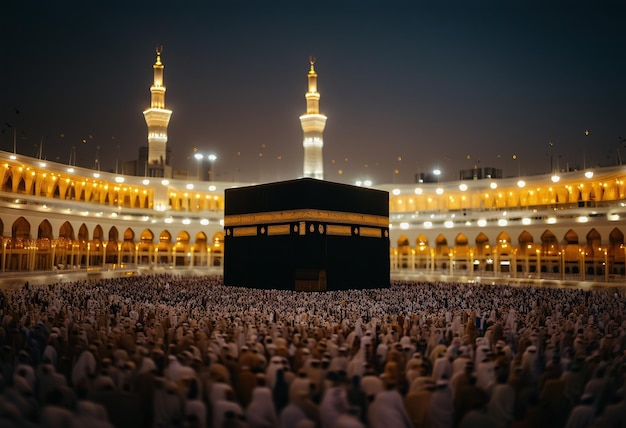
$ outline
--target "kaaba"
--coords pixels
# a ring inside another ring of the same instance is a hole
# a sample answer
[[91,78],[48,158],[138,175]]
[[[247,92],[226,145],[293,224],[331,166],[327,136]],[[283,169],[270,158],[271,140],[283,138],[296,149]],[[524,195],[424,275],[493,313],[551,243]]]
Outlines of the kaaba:
[[224,281],[226,285],[252,288],[315,291],[378,288],[390,287],[389,233],[389,192],[309,178],[292,180],[230,189],[225,189],[224,228]]

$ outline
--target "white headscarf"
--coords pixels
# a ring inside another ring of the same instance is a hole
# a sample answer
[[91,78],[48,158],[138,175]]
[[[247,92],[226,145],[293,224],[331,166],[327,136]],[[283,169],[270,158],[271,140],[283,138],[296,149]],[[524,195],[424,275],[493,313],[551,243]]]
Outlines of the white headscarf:
[[386,428],[390,427],[399,428],[405,427],[408,428],[413,427],[405,408],[402,397],[397,390],[392,389],[379,392],[374,400],[368,408],[368,419],[370,428]]
[[252,392],[252,399],[245,411],[245,416],[250,428],[271,428],[276,426],[277,422],[277,416],[274,407],[271,390],[267,387],[263,386],[256,386]]

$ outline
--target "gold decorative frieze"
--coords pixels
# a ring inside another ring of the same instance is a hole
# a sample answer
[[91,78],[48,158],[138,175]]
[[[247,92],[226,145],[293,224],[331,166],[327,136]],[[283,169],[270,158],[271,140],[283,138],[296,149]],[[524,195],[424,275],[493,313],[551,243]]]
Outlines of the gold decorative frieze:
[[327,223],[356,224],[373,227],[389,227],[389,217],[366,214],[338,212],[324,210],[306,209],[245,214],[225,216],[224,221],[225,227],[233,226],[254,225],[273,223],[295,222],[310,221]]
[[282,224],[280,225],[268,225],[268,234],[269,236],[274,235],[286,235],[290,234],[290,225],[288,224]]
[[327,225],[327,235],[352,236],[351,235],[351,226],[339,225]]
[[257,227],[255,226],[250,226],[246,227],[235,227],[233,230],[233,236],[235,237],[252,236],[256,236],[257,234]]
[[378,238],[382,237],[382,234],[381,229],[368,227],[361,227],[360,230],[360,236],[369,237],[374,237]]

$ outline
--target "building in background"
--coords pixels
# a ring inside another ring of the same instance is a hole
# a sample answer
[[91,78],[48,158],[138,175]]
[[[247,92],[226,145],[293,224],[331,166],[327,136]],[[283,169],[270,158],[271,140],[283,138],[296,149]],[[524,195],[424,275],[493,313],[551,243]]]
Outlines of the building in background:
[[323,134],[327,117],[319,112],[319,106],[320,94],[317,90],[317,74],[314,68],[316,58],[310,57],[310,69],[308,73],[308,90],[305,96],[307,103],[307,109],[306,114],[300,116],[300,120],[303,133],[304,161],[303,176],[319,179],[324,179],[323,160]]
[[[154,73],[153,84],[150,88],[151,96],[150,108],[146,109],[143,113],[148,129],[148,156],[146,169],[148,177],[171,177],[171,168],[167,154],[167,142],[168,140],[167,131],[172,111],[165,108],[165,96],[166,88],[164,84],[164,66],[161,61],[162,46],[159,46],[156,51],[156,60],[153,66]],[[138,170],[140,170],[140,164]]]

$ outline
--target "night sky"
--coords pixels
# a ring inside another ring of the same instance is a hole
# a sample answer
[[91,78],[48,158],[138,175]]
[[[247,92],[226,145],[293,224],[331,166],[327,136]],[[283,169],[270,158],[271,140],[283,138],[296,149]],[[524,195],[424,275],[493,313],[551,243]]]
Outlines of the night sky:
[[79,166],[93,167],[98,152],[102,170],[121,169],[121,162],[137,158],[139,147],[147,145],[147,129],[142,113],[149,105],[156,45],[163,45],[167,107],[173,110],[168,133],[174,169],[196,171],[193,151],[216,154],[215,179],[222,181],[259,182],[296,178],[302,173],[303,151],[299,116],[305,113],[309,55],[315,55],[321,113],[328,115],[324,139],[325,179],[342,182],[370,179],[376,184],[414,182],[415,173],[441,168],[444,180],[457,180],[459,170],[475,166],[501,168],[505,176],[545,173],[553,168],[580,168],[626,161],[626,1],[394,1],[168,1],[19,1],[3,2],[0,11],[0,124],[0,150],[13,151],[13,131],[17,132],[17,151],[35,157],[43,140],[43,158],[69,164],[73,146]]

